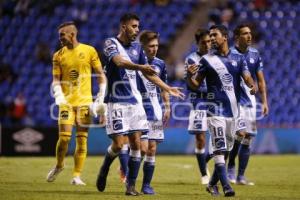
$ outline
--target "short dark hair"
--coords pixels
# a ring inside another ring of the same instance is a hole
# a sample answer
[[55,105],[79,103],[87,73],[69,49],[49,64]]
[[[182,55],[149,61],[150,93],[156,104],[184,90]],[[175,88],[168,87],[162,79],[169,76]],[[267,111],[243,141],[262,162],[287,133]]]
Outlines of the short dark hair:
[[200,39],[207,35],[209,35],[209,31],[206,29],[202,28],[198,28],[194,36],[197,44],[199,43]]
[[248,23],[243,23],[241,24],[240,24],[234,29],[233,34],[234,32],[234,37],[238,37],[240,35],[240,31],[242,28],[249,27],[247,28],[251,29],[251,25]]
[[139,16],[134,13],[126,13],[122,15],[120,19],[120,23],[123,24],[131,20],[135,20],[140,21]]
[[58,26],[58,30],[66,26],[73,25],[76,27],[76,25],[74,21],[66,21],[68,22],[64,22]]
[[148,30],[146,30],[142,32],[140,36],[140,39],[139,39],[142,45],[146,45],[148,43],[152,40],[154,39],[158,39],[159,38],[159,34],[156,32]]
[[212,25],[209,29],[209,30],[216,29],[220,31],[222,35],[228,37],[228,30],[226,26],[222,25]]

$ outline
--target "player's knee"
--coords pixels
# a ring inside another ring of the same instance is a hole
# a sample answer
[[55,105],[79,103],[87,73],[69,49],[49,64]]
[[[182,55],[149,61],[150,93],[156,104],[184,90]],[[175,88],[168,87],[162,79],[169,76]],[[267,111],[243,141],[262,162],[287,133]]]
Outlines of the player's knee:
[[68,144],[71,138],[71,133],[65,132],[61,132],[59,136],[59,143],[64,144]]

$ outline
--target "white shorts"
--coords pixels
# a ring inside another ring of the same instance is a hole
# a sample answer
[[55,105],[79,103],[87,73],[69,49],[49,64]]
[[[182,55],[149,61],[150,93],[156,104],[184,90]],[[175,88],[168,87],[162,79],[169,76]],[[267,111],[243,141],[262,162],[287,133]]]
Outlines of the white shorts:
[[239,120],[243,120],[245,123],[246,128],[245,131],[250,134],[255,136],[257,134],[256,117],[256,107],[248,107],[240,106],[240,115]]
[[163,123],[162,120],[157,120],[159,121],[149,121],[149,127],[148,138],[149,140],[153,140],[161,142],[165,139],[164,138]]
[[189,117],[189,121],[188,130],[190,134],[195,134],[200,132],[207,131],[207,114],[206,110],[191,110],[190,113]]
[[234,142],[235,135],[236,131],[241,130],[246,128],[242,125],[245,123],[238,123],[238,120],[234,119],[234,118],[218,116],[214,116],[212,117],[208,117],[208,123],[212,144],[212,148],[213,152],[220,151],[229,151],[232,149]]
[[108,103],[107,108],[107,119],[106,130],[108,135],[119,134],[128,134],[132,133],[136,131],[148,131],[148,123],[145,111],[142,105],[143,104],[115,103]]

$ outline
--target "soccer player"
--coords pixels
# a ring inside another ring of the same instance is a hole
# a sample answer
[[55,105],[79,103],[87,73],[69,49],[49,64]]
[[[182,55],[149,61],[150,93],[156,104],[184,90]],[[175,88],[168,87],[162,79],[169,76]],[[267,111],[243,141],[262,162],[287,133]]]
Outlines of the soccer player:
[[[246,130],[237,132],[237,133],[233,148],[229,154],[228,171],[228,177],[231,183],[234,183],[242,185],[254,185],[254,183],[247,181],[244,175],[245,171],[247,167],[250,154],[250,147],[252,138],[256,136],[257,132],[256,121],[256,100],[255,96],[251,95],[248,87],[247,87],[243,81],[242,85],[241,102],[241,108],[240,106],[241,114],[241,118],[245,121],[246,125]],[[267,98],[266,85],[263,72],[263,65],[262,60],[259,53],[255,48],[251,47],[252,42],[252,38],[250,26],[246,24],[241,24],[234,29],[235,46],[231,48],[231,51],[237,54],[244,56],[248,66],[251,75],[257,83],[261,97],[262,103],[262,115],[268,115],[268,107]],[[239,160],[238,171],[238,177],[235,176],[235,159],[238,153]]]
[[[90,109],[88,108],[92,105],[92,112],[96,114],[100,114],[98,111],[104,112],[105,106],[103,102],[106,85],[106,79],[102,70],[102,66],[97,53],[95,49],[91,46],[78,42],[77,37],[78,30],[73,22],[67,22],[62,24],[58,27],[59,39],[62,46],[53,56],[53,79],[52,86],[56,103],[59,107],[59,117],[58,121],[59,129],[59,137],[56,148],[56,156],[57,162],[55,167],[51,169],[47,176],[47,182],[53,182],[57,176],[64,168],[64,160],[68,147],[72,132],[73,125],[76,125],[76,149],[74,155],[74,160],[73,179],[71,180],[71,184],[76,185],[86,185],[80,178],[80,175],[83,168],[87,150],[87,146],[88,126],[91,121]],[[98,78],[99,88],[100,89],[94,104],[92,104],[91,81],[92,70],[94,70]]]
[[126,190],[125,194],[135,196],[140,194],[135,189],[135,184],[139,169],[141,160],[140,143],[141,132],[148,130],[148,123],[145,111],[142,104],[142,97],[137,88],[137,71],[141,71],[144,76],[172,95],[179,97],[185,96],[180,92],[178,88],[168,86],[156,75],[156,71],[150,65],[146,64],[146,58],[139,42],[134,42],[139,31],[139,19],[137,15],[130,13],[125,13],[120,20],[120,28],[118,36],[107,39],[104,44],[104,53],[107,58],[108,62],[106,66],[106,73],[108,78],[108,91],[104,101],[108,103],[107,120],[106,128],[108,136],[112,139],[112,143],[109,147],[99,172],[96,185],[99,191],[104,191],[110,166],[121,150],[124,143],[124,134],[128,135],[130,150],[130,155],[128,163],[128,172]]
[[[199,88],[193,88],[193,85],[186,85],[189,92],[189,99],[193,106],[193,108],[190,113],[189,120],[189,124],[188,129],[189,133],[195,135],[195,152],[198,163],[199,168],[202,176],[201,180],[202,184],[208,184],[209,180],[209,176],[207,173],[206,159],[205,146],[205,136],[207,129],[207,123],[206,108],[205,101],[207,88],[206,87],[206,83],[204,80]],[[199,50],[188,55],[185,61],[185,65],[186,73],[190,73],[194,72],[193,76],[195,76],[198,68],[199,62],[202,56],[208,53],[211,47],[211,43],[209,33],[209,31],[205,29],[198,29],[195,34],[195,40]]]
[[242,56],[231,51],[228,46],[228,31],[226,27],[222,25],[213,25],[210,29],[210,36],[212,44],[212,47],[215,51],[203,56],[200,61],[198,74],[193,81],[191,78],[192,73],[188,73],[188,81],[195,86],[198,87],[206,77],[207,89],[207,103],[208,125],[211,136],[215,165],[213,174],[207,187],[208,192],[215,196],[219,194],[217,183],[220,180],[225,196],[234,196],[235,192],[231,187],[227,177],[225,163],[225,153],[231,149],[233,145],[231,142],[237,129],[241,129],[245,127],[236,125],[236,118],[239,114],[238,104],[239,102],[241,76],[248,87],[252,89],[250,91],[253,95],[256,91],[256,87],[245,62]]
[[[139,72],[138,78],[140,79],[141,83],[139,88],[141,92],[143,100],[143,105],[146,112],[148,123],[149,121],[149,130],[147,140],[143,140],[141,143],[142,145],[141,149],[145,151],[145,156],[143,168],[143,180],[141,192],[144,194],[148,194],[151,195],[155,194],[154,189],[150,186],[152,178],[154,173],[155,167],[155,157],[158,144],[164,140],[163,126],[166,125],[170,117],[170,104],[169,95],[166,91],[162,91]],[[167,76],[166,67],[164,61],[156,57],[158,49],[159,43],[159,37],[158,33],[151,31],[143,31],[140,36],[140,41],[143,48],[145,52],[148,62],[153,68],[162,81],[167,82]],[[164,106],[164,110],[163,112],[162,102]]]

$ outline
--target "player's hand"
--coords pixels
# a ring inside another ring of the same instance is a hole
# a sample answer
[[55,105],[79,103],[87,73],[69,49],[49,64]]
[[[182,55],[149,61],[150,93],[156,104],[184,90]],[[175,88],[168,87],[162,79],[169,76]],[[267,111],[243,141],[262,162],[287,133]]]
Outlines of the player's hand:
[[64,95],[62,91],[62,89],[60,85],[55,85],[53,88],[55,100],[55,104],[59,106],[60,105],[67,104],[67,102]]
[[256,94],[257,90],[257,87],[254,83],[254,86],[253,84],[251,88],[250,86],[250,94],[252,95]]
[[171,113],[170,109],[165,109],[163,116],[163,123],[164,127],[166,127],[170,118],[170,113]]
[[197,73],[198,69],[198,65],[194,64],[190,65],[188,65],[187,69],[187,73],[188,77],[192,77],[193,76]]
[[99,117],[99,123],[100,127],[105,127],[106,123],[106,113],[102,114],[100,114]]
[[267,103],[263,103],[262,106],[262,111],[263,115],[268,115],[269,111],[269,109]]
[[169,94],[173,96],[178,97],[183,100],[185,98],[185,94],[180,91],[184,89],[180,87],[170,87],[169,91],[168,92]]
[[150,75],[156,75],[157,74],[155,70],[150,66],[152,65],[142,65],[144,66],[140,68],[140,71],[144,74],[152,76]]
[[96,100],[92,104],[90,108],[94,117],[97,117],[99,115],[103,115],[105,114],[107,109],[107,105],[104,103],[103,102],[103,98],[102,96],[98,94]]

